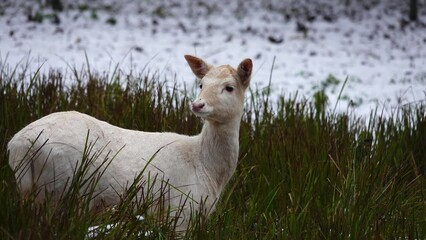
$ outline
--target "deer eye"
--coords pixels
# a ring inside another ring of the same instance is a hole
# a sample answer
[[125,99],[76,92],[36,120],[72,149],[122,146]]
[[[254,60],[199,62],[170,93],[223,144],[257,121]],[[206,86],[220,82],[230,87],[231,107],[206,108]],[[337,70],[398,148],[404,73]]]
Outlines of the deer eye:
[[201,85],[200,83],[199,88],[202,89],[202,84]]
[[231,92],[235,89],[233,88],[235,87],[227,86],[225,88],[226,91]]

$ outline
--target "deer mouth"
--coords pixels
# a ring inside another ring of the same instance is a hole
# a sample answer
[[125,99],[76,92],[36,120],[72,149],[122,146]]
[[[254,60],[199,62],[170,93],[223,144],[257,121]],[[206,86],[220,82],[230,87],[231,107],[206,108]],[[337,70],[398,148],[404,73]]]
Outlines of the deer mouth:
[[202,118],[206,118],[210,115],[212,111],[211,107],[208,106],[204,104],[197,104],[193,103],[191,106],[191,111],[197,116]]

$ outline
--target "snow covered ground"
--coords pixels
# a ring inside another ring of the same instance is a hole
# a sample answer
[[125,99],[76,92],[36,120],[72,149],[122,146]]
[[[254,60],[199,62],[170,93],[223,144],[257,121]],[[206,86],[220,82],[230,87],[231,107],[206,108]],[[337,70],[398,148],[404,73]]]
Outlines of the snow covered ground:
[[[359,115],[366,115],[377,106],[388,114],[403,105],[426,104],[426,31],[424,14],[420,16],[420,23],[407,23],[403,10],[378,6],[351,16],[336,10],[328,14],[303,14],[285,13],[287,5],[266,1],[270,5],[256,1],[210,1],[159,1],[155,4],[150,1],[125,1],[106,9],[82,5],[78,8],[68,9],[53,16],[50,10],[24,7],[12,4],[2,9],[4,14],[0,17],[0,65],[7,64],[12,67],[18,64],[23,67],[28,63],[33,72],[41,65],[43,73],[54,67],[69,73],[74,66],[78,69],[86,67],[86,54],[91,69],[100,72],[112,72],[117,64],[124,73],[145,71],[190,86],[194,84],[194,78],[183,57],[184,53],[196,55],[215,65],[228,64],[235,66],[244,58],[248,57],[254,60],[253,86],[266,87],[271,77],[272,95],[299,96],[311,99],[315,92],[323,89],[329,97],[331,108],[335,104],[343,83],[348,78],[338,109],[345,111],[349,109]],[[30,21],[28,15],[37,20],[37,12],[41,13],[42,22]]]

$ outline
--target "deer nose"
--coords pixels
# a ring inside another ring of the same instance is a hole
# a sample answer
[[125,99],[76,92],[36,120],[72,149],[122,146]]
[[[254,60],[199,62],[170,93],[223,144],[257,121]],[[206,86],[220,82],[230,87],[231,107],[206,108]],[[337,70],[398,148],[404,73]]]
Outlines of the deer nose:
[[202,103],[198,102],[194,102],[192,105],[192,109],[194,112],[198,112],[202,110],[201,109],[205,106],[205,103],[201,102]]

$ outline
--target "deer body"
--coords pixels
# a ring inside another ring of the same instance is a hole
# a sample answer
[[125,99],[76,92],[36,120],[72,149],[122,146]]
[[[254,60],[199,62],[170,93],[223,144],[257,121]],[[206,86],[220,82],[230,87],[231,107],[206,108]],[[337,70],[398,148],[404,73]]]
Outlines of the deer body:
[[[185,211],[189,211],[191,207],[197,207],[202,199],[205,212],[212,210],[223,189],[235,171],[238,159],[239,141],[239,128],[243,109],[244,93],[249,83],[252,66],[251,60],[245,59],[236,70],[228,66],[212,67],[196,57],[184,56],[203,87],[199,96],[192,104],[191,109],[195,114],[205,120],[201,133],[195,136],[180,135],[175,133],[154,133],[123,129],[78,112],[59,112],[48,115],[30,124],[16,134],[8,144],[10,166],[14,169],[18,184],[23,196],[34,187],[43,188],[54,196],[63,192],[83,155],[83,150],[88,136],[88,142],[92,143],[94,151],[99,154],[93,164],[94,166],[106,158],[112,159],[95,188],[96,196],[93,200],[93,207],[102,202],[103,205],[112,205],[119,202],[120,196],[142,170],[148,176],[157,176],[157,180],[163,180],[172,186],[169,202],[170,206],[177,206],[182,203],[178,195],[186,194],[192,201],[188,201]],[[30,148],[39,150],[26,165],[22,165]],[[44,190],[37,197],[39,201],[44,201]]]

